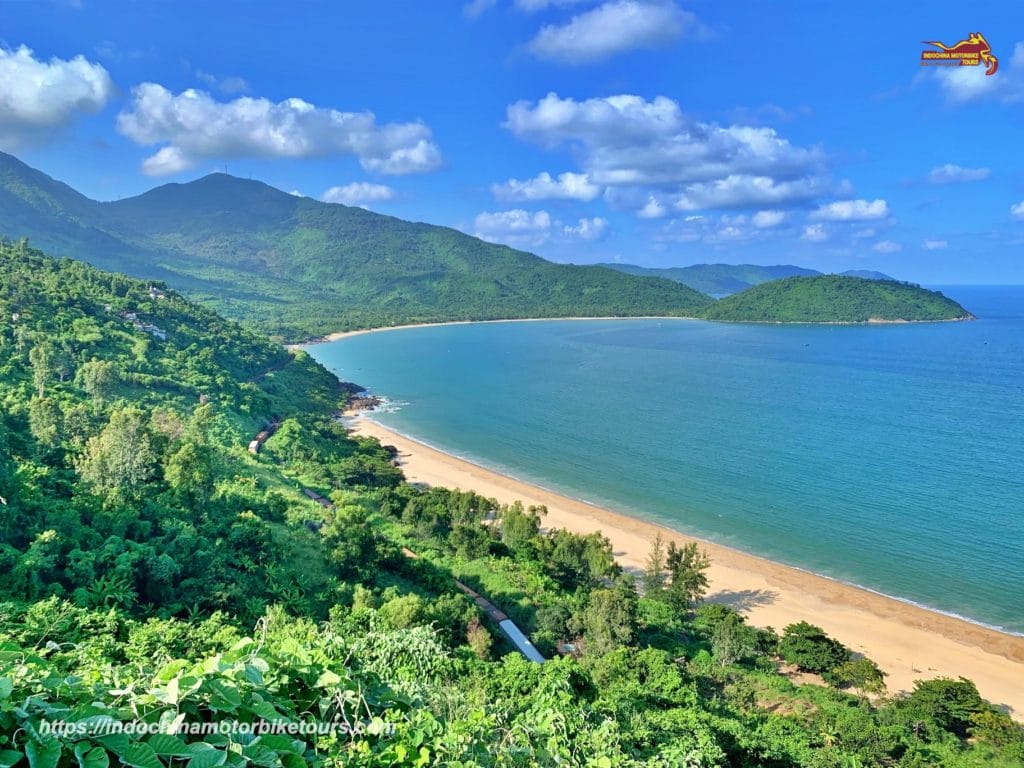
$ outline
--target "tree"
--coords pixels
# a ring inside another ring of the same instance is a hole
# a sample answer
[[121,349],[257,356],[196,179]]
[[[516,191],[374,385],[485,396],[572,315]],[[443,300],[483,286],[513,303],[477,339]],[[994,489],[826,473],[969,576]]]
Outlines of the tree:
[[615,561],[611,542],[598,532],[585,535],[575,534],[563,529],[556,529],[541,539],[541,553],[549,573],[566,588],[574,589],[589,588],[600,583],[603,579],[616,576],[621,570]]
[[181,497],[191,502],[200,504],[208,501],[212,494],[216,477],[215,470],[215,454],[209,446],[188,441],[183,443],[170,455],[165,464],[164,477],[171,489]]
[[473,616],[468,623],[466,634],[466,640],[479,659],[486,660],[490,658],[490,652],[492,644],[492,638],[490,632],[483,626],[478,617]]
[[29,420],[30,432],[40,446],[45,449],[51,450],[57,447],[60,441],[61,412],[59,408],[52,398],[40,397],[33,397],[29,405]]
[[914,690],[904,702],[905,707],[916,716],[931,720],[944,730],[951,732],[962,738],[966,737],[973,718],[979,713],[989,708],[982,699],[974,683],[962,677],[957,680],[949,678],[940,678],[916,682]]
[[700,550],[696,542],[690,542],[678,548],[674,541],[669,544],[666,557],[666,565],[669,575],[669,583],[666,593],[666,599],[677,611],[686,612],[691,610],[706,593],[709,584],[706,572],[710,565],[710,560],[705,552]]
[[156,459],[146,427],[146,420],[144,412],[133,407],[113,411],[108,423],[98,436],[89,439],[82,456],[75,465],[81,478],[110,499],[120,496],[130,496],[137,492],[144,483],[152,477]]
[[851,655],[850,650],[837,641],[827,636],[821,628],[803,621],[786,626],[779,644],[779,653],[788,662],[797,666],[800,670],[819,674],[828,672],[848,661]]
[[664,589],[666,578],[665,548],[662,534],[659,532],[652,542],[643,576],[645,594],[653,596],[660,592]]
[[868,693],[879,694],[885,691],[884,674],[875,663],[866,657],[859,657],[842,663],[825,673],[825,680],[841,688],[852,687]]
[[516,501],[513,505],[501,507],[501,540],[515,555],[523,557],[532,555],[540,532],[541,517],[547,513],[546,507],[531,506],[525,512],[521,502]]
[[92,398],[95,406],[99,407],[110,398],[118,380],[117,369],[112,362],[104,360],[93,360],[83,364],[79,369],[76,375],[76,381]]
[[38,397],[42,399],[45,395],[45,387],[54,374],[53,363],[53,355],[52,348],[47,344],[37,344],[29,351],[29,359],[33,373],[33,381]]
[[721,665],[725,666],[736,663],[750,656],[755,652],[757,644],[757,631],[746,624],[742,616],[731,610],[723,619],[715,625],[711,635],[712,651]]
[[631,597],[621,587],[613,589],[597,589],[591,592],[586,607],[576,621],[582,633],[587,654],[597,656],[603,655],[632,641],[636,628],[637,620],[635,591]]

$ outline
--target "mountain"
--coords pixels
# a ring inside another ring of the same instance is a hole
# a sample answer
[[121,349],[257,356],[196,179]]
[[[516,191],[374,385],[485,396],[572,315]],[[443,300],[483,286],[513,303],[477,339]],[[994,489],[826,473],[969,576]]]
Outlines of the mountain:
[[599,267],[556,264],[525,252],[486,242],[453,229],[398,219],[363,210],[291,195],[256,181],[216,173],[187,184],[166,184],[134,198],[113,202],[96,202],[6,154],[0,153],[0,233],[12,238],[26,237],[45,250],[139,278],[159,279],[228,316],[289,341],[339,330],[413,322],[582,315],[597,316],[688,315],[711,300],[686,286],[666,279],[638,277]]
[[834,275],[819,275],[808,277],[791,277],[762,284],[722,299],[702,311],[701,316],[710,320],[753,322],[831,322],[932,321],[973,319],[973,315],[956,302],[935,291],[927,290],[916,285],[889,280],[873,280],[857,277]]
[[[662,277],[682,283],[700,292],[717,297],[726,296],[769,281],[795,276],[811,276],[824,274],[816,270],[792,265],[767,266],[747,264],[734,265],[728,264],[699,264],[685,267],[649,268],[626,264],[605,263],[599,265],[637,276]],[[841,274],[871,279],[892,280],[892,278],[880,272],[871,272],[864,270],[852,270]]]

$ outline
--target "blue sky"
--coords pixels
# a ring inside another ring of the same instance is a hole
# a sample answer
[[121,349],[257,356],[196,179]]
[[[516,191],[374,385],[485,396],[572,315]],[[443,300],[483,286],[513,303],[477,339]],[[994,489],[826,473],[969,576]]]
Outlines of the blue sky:
[[[930,284],[1024,282],[1024,5],[1012,2],[903,3],[747,2],[648,0],[493,0],[364,3],[0,2],[0,148],[97,199],[114,199],[221,170],[310,196],[456,228],[565,262],[613,261],[664,267],[702,262],[795,263],[828,271],[863,267]],[[979,68],[919,67],[924,39],[951,43],[981,31],[1001,65],[990,78]]]

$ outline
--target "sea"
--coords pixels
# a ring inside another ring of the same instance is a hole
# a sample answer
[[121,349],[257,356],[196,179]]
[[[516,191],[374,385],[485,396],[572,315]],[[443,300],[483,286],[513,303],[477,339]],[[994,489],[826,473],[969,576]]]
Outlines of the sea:
[[940,288],[978,316],[973,322],[876,325],[769,325],[661,319],[509,322],[425,327],[361,335],[309,347],[310,353],[345,380],[356,382],[387,401],[373,417],[389,428],[509,476],[699,537],[1012,633],[1024,634],[1024,287],[957,286]]

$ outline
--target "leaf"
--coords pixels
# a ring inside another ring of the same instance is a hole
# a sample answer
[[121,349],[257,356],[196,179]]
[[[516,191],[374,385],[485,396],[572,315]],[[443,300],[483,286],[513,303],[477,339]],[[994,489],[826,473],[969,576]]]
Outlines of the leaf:
[[61,744],[57,739],[53,739],[43,744],[30,740],[26,743],[25,750],[28,761],[31,768],[56,768],[61,755]]
[[13,691],[13,680],[9,677],[0,677],[0,700],[9,698]]
[[116,733],[96,738],[94,739],[119,757],[122,757],[130,746],[130,740],[126,733]]
[[164,768],[154,750],[149,744],[141,743],[132,743],[121,757],[121,761],[132,768]]
[[298,747],[294,741],[286,736],[279,734],[264,734],[259,737],[258,743],[263,745],[279,753],[289,753],[298,754],[304,750],[304,746]]
[[10,768],[21,760],[23,756],[22,752],[11,750],[0,750],[0,768]]
[[74,752],[80,768],[108,768],[110,761],[106,750],[98,746],[89,749],[89,743],[84,741],[76,744],[74,748]]
[[148,741],[148,744],[158,756],[189,756],[191,753],[187,745],[179,738],[173,735],[162,733],[153,735]]
[[341,681],[341,677],[332,671],[330,670],[326,670],[320,674],[320,675],[314,685],[319,688],[332,687],[337,686]]
[[227,758],[227,752],[210,747],[197,751],[187,764],[187,768],[212,768],[223,765]]
[[241,705],[242,700],[235,686],[228,684],[217,679],[210,679],[205,682],[204,687],[211,693],[209,706],[215,710],[233,712]]

